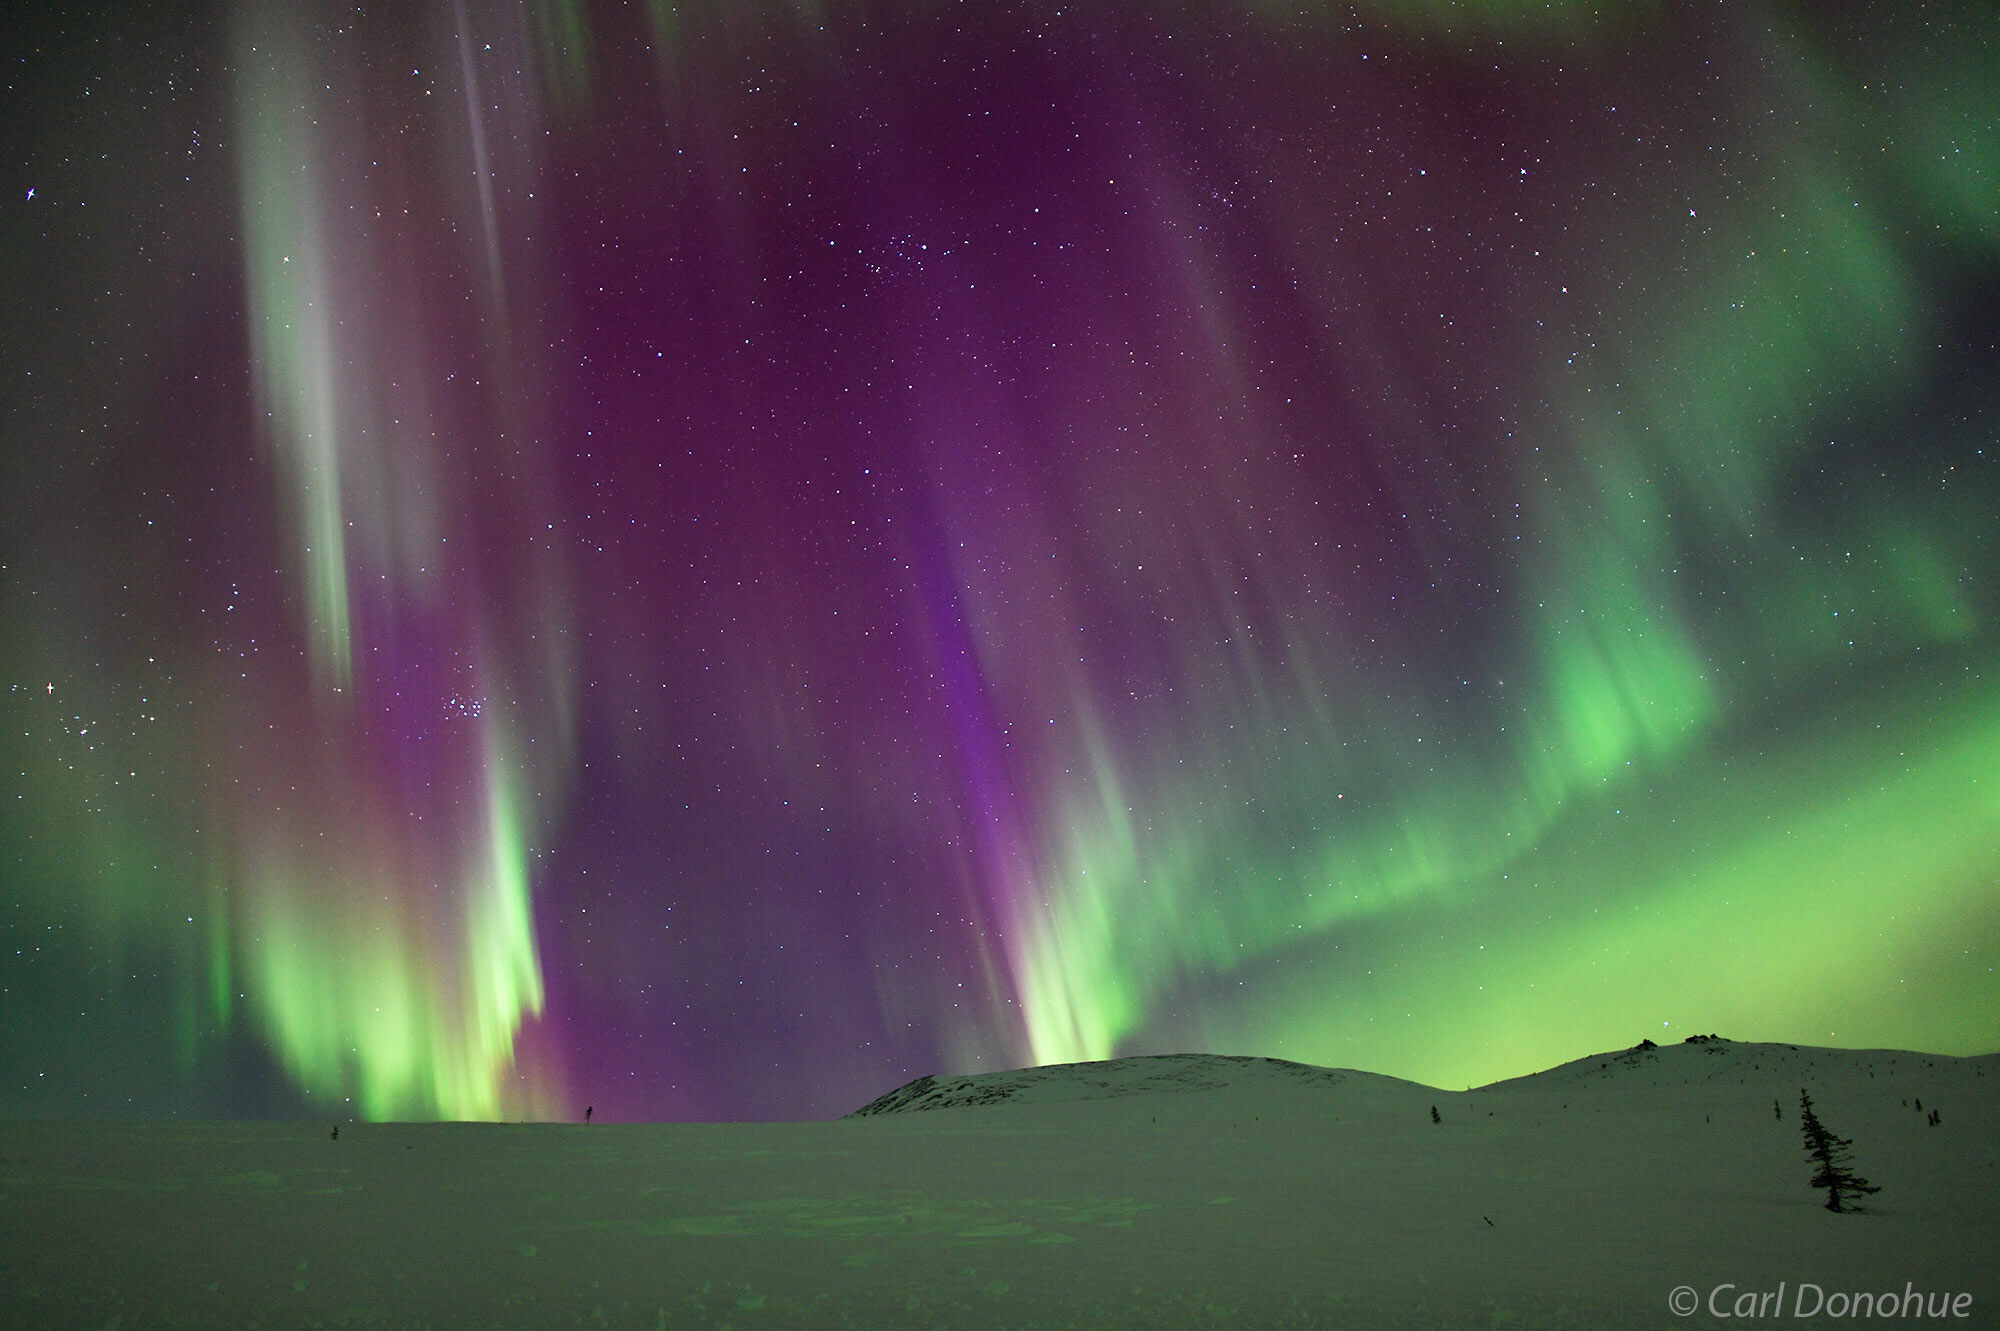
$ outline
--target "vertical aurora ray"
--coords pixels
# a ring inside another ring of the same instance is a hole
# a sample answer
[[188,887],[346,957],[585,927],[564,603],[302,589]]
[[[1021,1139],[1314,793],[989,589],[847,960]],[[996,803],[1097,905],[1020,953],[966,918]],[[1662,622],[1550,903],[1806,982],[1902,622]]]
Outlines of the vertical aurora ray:
[[[240,781],[251,790],[234,812],[241,861],[230,904],[248,1005],[288,1071],[311,1093],[349,1096],[366,1116],[480,1118],[559,1111],[564,1092],[539,1069],[523,1088],[514,1074],[516,1034],[544,1005],[527,867],[562,781],[566,705],[562,658],[535,644],[561,636],[557,569],[532,542],[536,462],[518,441],[535,433],[537,410],[511,352],[502,232],[468,13],[460,3],[433,73],[456,73],[467,143],[435,123],[412,145],[381,141],[359,104],[387,96],[382,60],[306,10],[248,7],[239,24],[243,189],[253,352],[277,483],[292,519],[287,528],[310,679],[268,684],[266,734],[246,727]],[[478,221],[459,235],[405,219],[445,202],[427,197],[424,146],[470,158],[467,197],[449,203]],[[446,293],[473,296],[471,325],[440,313]]]
[[324,688],[339,693],[351,684],[353,666],[349,619],[348,560],[336,370],[344,356],[337,344],[325,207],[319,195],[328,147],[321,142],[322,111],[313,105],[313,89],[296,84],[301,37],[282,18],[262,39],[277,50],[245,46],[239,120],[244,127],[242,175],[246,183],[245,260],[250,323],[259,373],[259,399],[267,416],[294,552],[301,562],[305,614],[313,667]]
[[[410,812],[372,809],[383,797],[366,789],[345,791],[351,817],[332,853],[299,854],[300,841],[331,839],[313,816],[261,818],[249,845],[238,913],[246,944],[250,1004],[287,1067],[302,1084],[324,1094],[351,1092],[359,1111],[369,1118],[496,1118],[507,1112],[559,1111],[560,1088],[532,1086],[524,1097],[504,1095],[501,1074],[512,1068],[515,1036],[524,1019],[541,1011],[543,991],[529,912],[526,848],[534,811],[523,804],[510,771],[520,765],[496,722],[484,722],[467,738],[480,766],[467,778],[479,803],[452,836],[413,838],[399,825]],[[328,772],[311,782],[327,800],[342,774]]]

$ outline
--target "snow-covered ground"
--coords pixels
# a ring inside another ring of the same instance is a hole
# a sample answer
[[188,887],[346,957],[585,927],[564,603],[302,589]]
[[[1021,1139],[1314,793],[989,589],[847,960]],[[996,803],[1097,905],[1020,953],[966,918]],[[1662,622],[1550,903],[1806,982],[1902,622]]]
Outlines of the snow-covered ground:
[[[1663,1327],[1731,1320],[1821,1327],[1883,1320],[1857,1316],[1847,1294],[1969,1295],[1958,1317],[1898,1316],[1899,1325],[2000,1326],[2000,1055],[1970,1058],[1713,1041],[1602,1055],[1466,1093],[1267,1060],[1188,1055],[929,1079],[836,1123],[720,1125],[396,1125],[295,1123],[0,1122],[0,1327],[739,1327]],[[1854,1168],[1881,1187],[1866,1215],[1832,1215],[1808,1187],[1797,1112],[1803,1085],[1829,1129],[1854,1141]]]

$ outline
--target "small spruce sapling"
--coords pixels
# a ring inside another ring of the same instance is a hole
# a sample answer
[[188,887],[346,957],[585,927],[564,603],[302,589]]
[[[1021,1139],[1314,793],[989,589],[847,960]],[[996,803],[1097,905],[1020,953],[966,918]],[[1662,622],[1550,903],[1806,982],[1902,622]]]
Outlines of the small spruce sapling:
[[1808,1186],[1828,1189],[1827,1209],[1838,1213],[1861,1210],[1857,1197],[1881,1191],[1849,1168],[1851,1141],[1835,1135],[1821,1123],[1814,1111],[1809,1095],[1801,1088],[1801,1117],[1807,1157],[1818,1166]]
[[1441,1117],[1437,1107],[1434,1103],[1430,1109],[1430,1113],[1431,1121],[1435,1124],[1441,1123]]

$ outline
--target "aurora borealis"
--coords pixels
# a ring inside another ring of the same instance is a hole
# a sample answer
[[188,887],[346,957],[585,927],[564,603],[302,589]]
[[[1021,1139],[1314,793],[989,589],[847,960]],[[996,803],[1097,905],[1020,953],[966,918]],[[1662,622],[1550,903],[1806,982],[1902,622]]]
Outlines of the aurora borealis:
[[245,4],[48,21],[7,34],[0,460],[0,1113],[666,1118],[791,1118],[843,1113],[913,1075],[1178,1050],[1268,1055],[1464,1087],[1652,1035],[1989,1052],[2000,1042],[2000,17],[1988,4],[954,3],[942,0]]

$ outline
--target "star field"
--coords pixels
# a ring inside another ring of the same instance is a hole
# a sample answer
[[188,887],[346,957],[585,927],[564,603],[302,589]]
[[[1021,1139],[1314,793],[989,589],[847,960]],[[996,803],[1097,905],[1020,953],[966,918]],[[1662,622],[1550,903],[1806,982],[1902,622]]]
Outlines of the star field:
[[2000,24],[1987,6],[1511,4],[504,4],[196,6],[50,22],[5,38],[0,619],[0,1113],[665,1118],[795,1118],[844,1112],[913,1076],[1157,1052],[1250,1053],[1464,1086],[1681,1033],[1972,1054],[2000,1046],[2000,302]]

